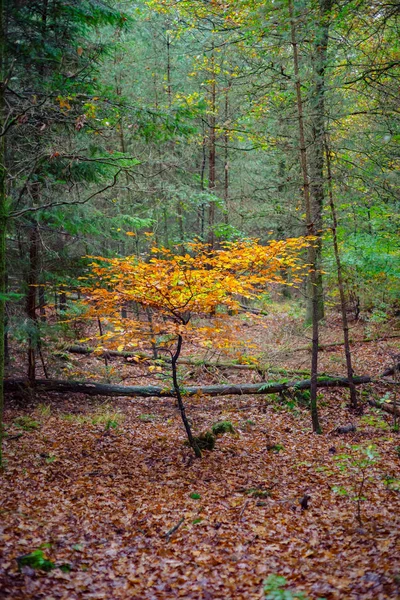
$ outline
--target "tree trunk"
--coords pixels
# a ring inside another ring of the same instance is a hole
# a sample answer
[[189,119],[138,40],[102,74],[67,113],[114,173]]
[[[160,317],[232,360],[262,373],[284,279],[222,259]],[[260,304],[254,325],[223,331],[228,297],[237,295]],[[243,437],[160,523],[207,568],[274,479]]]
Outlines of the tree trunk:
[[[27,281],[28,287],[26,301],[26,312],[28,320],[28,379],[34,383],[36,373],[36,352],[38,343],[38,328],[36,310],[37,287],[38,281],[38,271],[39,243],[38,224],[34,220],[30,226],[29,239],[29,264]],[[39,192],[35,188],[35,195]]]
[[175,395],[177,399],[180,412],[181,416],[187,435],[190,446],[192,447],[197,458],[201,458],[201,451],[192,434],[191,428],[186,416],[185,406],[184,405],[178,380],[177,368],[177,364],[180,354],[182,346],[182,337],[179,333],[178,336],[177,347],[175,353],[172,357],[172,362],[171,360],[172,367],[173,383]]
[[[212,70],[211,75],[210,110],[209,141],[209,189],[211,194],[215,194],[216,182],[216,113],[216,76],[214,62],[214,51],[211,57]],[[209,204],[208,235],[208,242],[212,248],[215,244],[215,234],[214,230],[215,222],[215,203],[212,199]]]
[[[300,158],[303,181],[303,191],[307,225],[307,231],[308,235],[315,236],[315,226],[313,218],[310,195],[310,190],[308,174],[306,143],[304,129],[303,104],[302,100],[299,70],[299,62],[296,29],[296,24],[293,11],[292,0],[289,0],[289,11],[291,27],[291,41],[293,52],[298,121],[300,153]],[[314,244],[310,244],[308,248],[308,260],[310,271],[309,279],[311,284],[312,314],[312,350],[311,373],[311,411],[313,431],[317,433],[321,433],[318,414],[317,403],[318,356],[319,336],[319,327],[318,308],[319,298],[317,280],[317,256]]]
[[67,299],[66,292],[62,291],[59,295],[59,311],[61,312],[65,312],[67,309]]
[[[200,188],[203,192],[205,189],[204,181],[205,177],[206,160],[207,156],[206,148],[207,142],[205,134],[203,134],[202,145],[202,158],[200,170]],[[205,239],[205,203],[203,199],[199,208],[200,226],[200,238],[203,242]]]
[[[316,282],[318,293],[317,316],[320,321],[324,316],[324,310],[323,289],[321,269],[322,239],[322,217],[324,198],[324,150],[325,128],[325,72],[327,60],[327,53],[329,38],[329,30],[330,22],[329,15],[332,5],[332,0],[318,0],[318,19],[313,47],[314,52],[313,61],[313,86],[310,97],[310,102],[312,137],[310,148],[310,156],[309,160],[310,170],[310,188],[312,217],[314,224],[314,233],[317,237],[316,246]],[[307,319],[311,322],[311,314],[313,310],[312,303],[313,294],[311,293],[307,308]]]
[[[315,224],[315,235],[317,236],[316,257],[318,300],[318,320],[324,319],[324,303],[321,265],[322,243],[322,214],[324,202],[324,155],[325,125],[325,75],[329,38],[330,14],[332,7],[332,0],[318,0],[318,11],[313,48],[313,71],[312,76],[313,86],[311,92],[310,101],[312,138],[310,149],[310,157],[311,203],[313,219]],[[311,311],[310,303],[308,303],[308,318]]]
[[41,322],[46,322],[46,312],[45,308],[46,304],[45,293],[45,284],[40,284],[38,288],[39,309],[40,319]]
[[[33,389],[41,392],[52,392],[64,394],[80,393],[92,396],[127,397],[144,397],[177,398],[176,383],[181,394],[177,380],[173,390],[151,385],[145,386],[128,386],[79,381],[36,379]],[[233,384],[201,386],[197,387],[191,386],[185,387],[185,397],[200,395],[213,397],[239,395],[265,395],[290,392],[294,389],[299,391],[310,389],[312,384],[311,379],[282,383]],[[29,379],[5,379],[4,388],[7,393],[17,392],[32,389]],[[320,378],[317,384],[317,388],[340,388],[349,386],[348,378]],[[353,377],[354,385],[367,384],[373,382],[373,378],[369,376]]]
[[0,203],[0,468],[3,464],[2,448],[3,432],[4,406],[4,395],[3,388],[5,356],[4,338],[5,330],[5,305],[6,283],[6,237],[7,215],[6,180],[5,155],[5,136],[3,133],[5,122],[5,87],[6,83],[5,46],[4,0],[0,0],[0,108]]
[[[289,373],[303,375],[309,375],[309,371],[305,370],[299,370],[276,367],[266,364],[243,364],[220,361],[219,360],[211,361],[187,357],[179,360],[180,364],[184,364],[196,366],[203,366],[221,369],[228,369],[248,371],[256,371],[264,375],[268,372],[273,373],[278,373],[287,375]],[[136,357],[140,359],[144,362],[154,360],[155,358],[142,352],[136,351],[103,350],[102,352],[98,353],[92,348],[84,346],[75,345],[65,348],[65,351],[72,353],[86,355],[95,353],[96,356],[103,356],[105,353],[109,357],[131,358]],[[161,356],[157,356],[157,360],[161,360],[166,363],[171,362],[171,359]]]
[[357,409],[357,394],[355,386],[353,382],[353,373],[349,335],[349,329],[346,308],[346,302],[343,277],[341,260],[339,250],[337,236],[337,220],[336,209],[334,201],[332,185],[332,177],[330,156],[327,141],[326,144],[326,157],[328,180],[329,201],[332,218],[332,231],[334,252],[337,270],[338,285],[340,298],[342,321],[344,340],[344,346],[349,384],[350,394],[350,404],[353,409]]
[[224,139],[224,194],[225,216],[225,223],[229,225],[229,158],[229,135],[227,126],[229,117],[229,93],[231,84],[230,82],[225,91],[225,113],[224,118],[225,122]]

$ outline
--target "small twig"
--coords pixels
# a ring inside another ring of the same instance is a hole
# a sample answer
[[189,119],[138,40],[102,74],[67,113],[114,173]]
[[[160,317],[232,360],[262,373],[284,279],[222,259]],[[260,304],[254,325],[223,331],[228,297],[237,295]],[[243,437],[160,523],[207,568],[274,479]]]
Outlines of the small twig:
[[247,507],[250,502],[250,499],[247,499],[244,503],[242,508],[239,514],[239,520],[241,520]]
[[360,483],[357,499],[357,512],[356,516],[359,524],[361,528],[363,524],[362,520],[361,511],[362,494],[364,487],[366,476],[366,469],[364,468],[362,472],[362,479]]
[[19,434],[10,435],[6,434],[4,435],[4,439],[5,441],[9,441],[13,440],[18,439],[24,435],[23,433],[17,433]]
[[184,517],[183,516],[177,524],[176,524],[169,530],[164,534],[163,533],[162,537],[166,538],[167,541],[169,541],[171,535],[177,531],[184,521]]

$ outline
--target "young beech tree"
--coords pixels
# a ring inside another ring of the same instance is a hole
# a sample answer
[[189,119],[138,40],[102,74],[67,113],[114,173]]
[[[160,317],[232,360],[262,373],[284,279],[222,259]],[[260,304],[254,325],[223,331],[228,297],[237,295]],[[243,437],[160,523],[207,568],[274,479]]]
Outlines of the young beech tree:
[[144,345],[149,332],[147,321],[125,319],[121,315],[121,308],[133,302],[145,309],[151,309],[153,313],[151,336],[162,334],[165,346],[171,354],[173,387],[189,442],[197,457],[201,457],[201,452],[193,436],[186,416],[183,398],[184,393],[178,381],[178,363],[184,341],[191,339],[200,340],[206,330],[192,321],[194,315],[199,317],[214,314],[218,307],[224,306],[231,311],[239,308],[239,297],[254,297],[269,283],[287,284],[286,276],[289,269],[292,273],[292,284],[299,282],[304,269],[299,252],[311,242],[309,238],[292,238],[281,241],[272,241],[266,247],[252,240],[224,244],[219,250],[213,250],[207,245],[196,243],[188,244],[188,253],[176,255],[165,248],[152,248],[152,257],[139,258],[135,256],[109,259],[96,257],[91,265],[90,286],[85,289],[88,300],[88,317],[96,321],[100,317],[107,328],[100,337],[100,343],[107,342],[107,347],[115,346],[119,349]]

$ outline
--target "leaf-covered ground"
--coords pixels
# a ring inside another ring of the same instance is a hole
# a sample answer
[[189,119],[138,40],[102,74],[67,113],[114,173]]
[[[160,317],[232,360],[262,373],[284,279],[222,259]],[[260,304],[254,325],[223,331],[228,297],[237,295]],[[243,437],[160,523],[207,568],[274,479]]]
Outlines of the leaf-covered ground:
[[[270,573],[285,576],[291,589],[300,588],[311,598],[370,600],[393,599],[400,596],[400,435],[392,430],[392,417],[366,405],[364,415],[351,416],[346,407],[346,391],[334,389],[320,397],[323,436],[311,434],[308,407],[268,396],[187,400],[188,412],[197,433],[224,419],[233,422],[236,433],[219,436],[214,452],[204,452],[203,460],[196,460],[187,446],[181,421],[173,400],[116,400],[109,404],[100,399],[41,397],[22,408],[14,398],[9,404],[6,417],[10,437],[4,444],[7,466],[1,475],[0,522],[0,597],[10,599],[165,599],[178,598],[240,600],[262,599],[262,583]],[[365,345],[356,355],[363,372],[380,372],[386,357],[379,343]],[[70,565],[45,572],[26,565],[18,570],[17,558],[39,549],[56,565]],[[340,352],[321,353],[332,373],[332,356],[337,356],[337,372],[342,372]],[[354,422],[357,431],[338,435],[335,427]],[[217,373],[202,370],[189,376],[215,380]],[[237,380],[256,375],[238,372],[228,376]],[[299,504],[306,494],[310,496],[306,511]],[[365,451],[373,445],[376,453],[369,461]],[[360,503],[361,523],[357,517],[357,495],[363,498]]]
[[[351,434],[312,436],[307,411],[291,412],[265,405],[264,400],[248,398],[234,401],[210,401],[191,404],[189,411],[194,421],[207,426],[220,419],[228,419],[236,425],[237,435],[227,434],[218,439],[215,451],[206,452],[202,461],[194,460],[189,449],[182,445],[183,431],[175,408],[169,401],[119,401],[117,415],[81,401],[53,402],[50,413],[44,408],[29,413],[41,426],[6,444],[8,464],[2,481],[2,593],[5,598],[236,598],[260,598],[263,579],[270,573],[279,573],[313,597],[374,599],[398,597],[400,580],[399,547],[400,495],[389,483],[398,476],[400,458],[395,450],[400,441],[376,414],[359,419],[359,430]],[[356,521],[356,501],[333,491],[336,485],[351,490],[357,482],[354,473],[341,472],[338,454],[355,452],[350,446],[376,444],[380,459],[369,468],[362,509],[363,526]],[[44,553],[56,563],[70,563],[69,574],[58,569],[45,573],[26,568],[18,573],[16,558],[44,545]],[[326,432],[349,419],[337,393],[323,412]],[[302,510],[299,502],[308,493],[311,497],[308,510]],[[183,524],[168,538],[163,536],[183,518]],[[119,421],[117,429],[105,428],[106,420]]]

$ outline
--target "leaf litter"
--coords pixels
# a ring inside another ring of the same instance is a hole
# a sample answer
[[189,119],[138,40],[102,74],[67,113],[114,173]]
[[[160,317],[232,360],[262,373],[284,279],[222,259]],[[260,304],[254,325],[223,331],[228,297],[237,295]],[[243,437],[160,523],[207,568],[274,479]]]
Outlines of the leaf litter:
[[[230,421],[234,432],[219,436],[214,450],[197,461],[187,446],[178,411],[172,399],[117,399],[110,404],[82,398],[43,397],[22,412],[40,426],[23,430],[23,436],[5,441],[6,469],[1,475],[0,510],[0,597],[14,599],[163,599],[178,598],[239,600],[263,598],[263,582],[271,573],[287,578],[289,588],[303,590],[309,598],[373,600],[393,599],[400,596],[400,547],[399,434],[391,429],[391,418],[368,406],[362,416],[349,416],[344,390],[329,390],[320,399],[324,435],[312,435],[306,406],[287,407],[282,399],[269,397],[193,398],[185,402],[196,433],[212,428],[215,423]],[[362,451],[374,446],[378,457],[367,465],[360,504],[361,524],[357,518],[357,496],[363,472]],[[370,344],[358,354],[365,365],[371,356],[378,372],[381,368],[383,350],[379,344]],[[9,403],[6,418],[9,434],[22,432],[17,426],[22,408]],[[21,558],[36,552],[38,568],[21,564]],[[337,427],[351,423],[357,428],[343,435],[335,433]],[[46,571],[39,566],[50,563],[56,567]],[[113,426],[106,427],[111,414]],[[202,371],[200,376],[216,377]],[[244,373],[233,374],[243,380]]]

